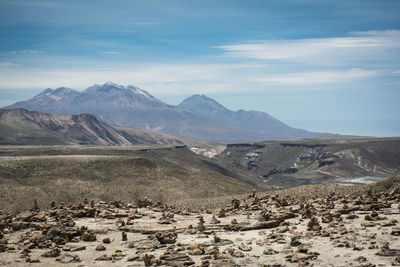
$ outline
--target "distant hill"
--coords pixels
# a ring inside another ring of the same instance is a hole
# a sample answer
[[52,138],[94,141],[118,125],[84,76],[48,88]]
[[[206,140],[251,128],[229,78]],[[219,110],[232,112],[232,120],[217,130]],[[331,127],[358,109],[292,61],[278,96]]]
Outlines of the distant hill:
[[305,130],[293,128],[263,112],[242,110],[232,111],[226,108],[216,101],[203,95],[195,95],[186,99],[177,106],[169,105],[157,99],[147,92],[131,85],[126,87],[112,83],[106,83],[102,85],[93,85],[81,93],[68,88],[62,87],[54,90],[48,89],[28,100],[18,102],[5,108],[10,109],[21,108],[58,114],[72,114],[89,113],[114,126],[121,126],[148,130],[194,139],[216,142],[228,143],[235,142],[250,142],[281,139],[294,139],[309,138],[326,135],[321,133],[313,133]]
[[264,180],[266,184],[279,187],[289,187],[299,185],[332,182],[345,182],[352,178],[373,178],[386,178],[400,173],[400,137],[386,138],[360,137],[342,137],[331,137],[292,141],[273,141],[253,143],[230,144],[222,153],[217,156],[217,162],[222,166],[238,174]]
[[159,134],[144,130],[126,129],[117,129],[106,124],[100,121],[94,116],[89,114],[71,115],[58,115],[36,111],[30,111],[23,109],[14,109],[8,110],[4,109],[0,109],[0,144],[19,145],[66,145],[70,144],[91,145],[123,145],[146,144],[170,144],[172,145],[183,144],[183,141],[170,136]]

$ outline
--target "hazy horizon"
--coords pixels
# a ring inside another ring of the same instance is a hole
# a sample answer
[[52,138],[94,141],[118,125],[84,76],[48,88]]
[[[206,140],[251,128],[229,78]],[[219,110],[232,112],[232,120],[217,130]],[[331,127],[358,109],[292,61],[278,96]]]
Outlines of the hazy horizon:
[[97,1],[95,6],[89,1],[21,1],[0,0],[0,106],[4,107],[17,101],[29,99],[47,88],[68,87],[81,91],[92,85],[111,81],[118,84],[138,86],[168,104],[177,104],[190,95],[205,94],[232,110],[242,109],[263,111],[293,127],[318,132],[373,136],[400,136],[400,16],[400,1],[347,1],[323,2],[311,0],[261,1],[128,1]]

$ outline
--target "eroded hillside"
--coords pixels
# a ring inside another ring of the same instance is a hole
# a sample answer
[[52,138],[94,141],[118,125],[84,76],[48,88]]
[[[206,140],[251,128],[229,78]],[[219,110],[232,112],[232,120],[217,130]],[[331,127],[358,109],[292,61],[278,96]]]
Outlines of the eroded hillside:
[[218,161],[224,166],[244,175],[251,175],[255,178],[262,180],[267,184],[279,187],[285,187],[303,184],[339,181],[343,178],[371,176],[376,177],[387,177],[400,173],[400,138],[338,138],[313,139],[297,141],[274,141],[258,143],[230,144],[227,149],[218,156]]

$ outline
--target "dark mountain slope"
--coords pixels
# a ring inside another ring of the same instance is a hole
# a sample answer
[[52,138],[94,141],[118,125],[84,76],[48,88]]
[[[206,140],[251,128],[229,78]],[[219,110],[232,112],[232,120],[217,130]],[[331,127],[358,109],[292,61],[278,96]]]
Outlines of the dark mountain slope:
[[102,145],[122,145],[145,144],[183,144],[183,140],[170,136],[149,132],[144,130],[140,131],[132,129],[117,129],[97,120],[94,116],[89,114],[71,115],[58,115],[35,111],[29,111],[22,109],[16,109],[8,110],[0,109],[0,144],[19,145],[62,145],[69,144]]

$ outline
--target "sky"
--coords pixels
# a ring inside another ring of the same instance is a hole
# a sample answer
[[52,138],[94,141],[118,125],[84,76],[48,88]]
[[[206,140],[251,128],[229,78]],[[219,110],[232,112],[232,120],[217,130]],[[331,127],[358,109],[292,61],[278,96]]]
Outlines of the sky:
[[177,104],[192,94],[205,94],[233,110],[242,109],[264,111],[293,127],[315,131],[345,134],[380,136],[400,136],[400,0],[341,0],[331,1],[309,0],[145,0],[95,0],[0,0],[0,107],[30,98],[48,88],[68,87],[81,91],[94,84],[101,84],[109,81],[120,84],[138,86],[168,104]]

